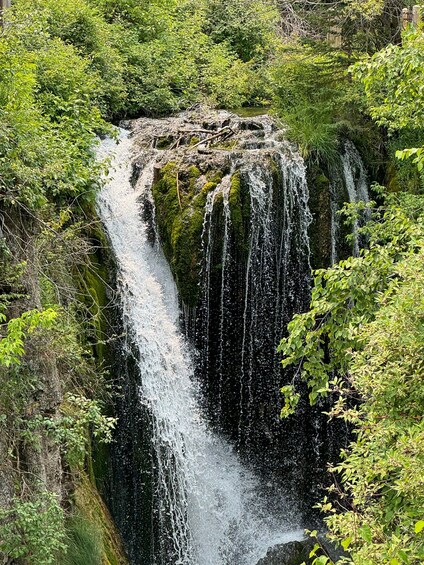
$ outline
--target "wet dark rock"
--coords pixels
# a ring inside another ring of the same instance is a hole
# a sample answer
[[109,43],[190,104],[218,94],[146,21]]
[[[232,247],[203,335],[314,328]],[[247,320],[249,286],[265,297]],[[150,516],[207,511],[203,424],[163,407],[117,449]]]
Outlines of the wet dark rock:
[[[305,562],[305,565],[311,565],[316,557],[324,555],[328,556],[334,563],[342,557],[347,555],[333,546],[324,535],[318,534],[318,538],[309,538],[299,541],[293,541],[283,544],[277,545],[269,549],[265,557],[260,560],[256,565],[301,565]],[[317,541],[321,547],[316,552],[314,558],[309,556]]]
[[269,549],[265,557],[260,560],[256,565],[300,565],[305,562],[308,565],[312,563],[312,559],[308,557],[314,545],[313,540],[308,539],[301,541],[293,541],[275,546]]
[[247,119],[245,118],[240,120],[240,129],[245,130],[249,130],[253,131],[258,130],[262,130],[264,127],[263,122],[263,118],[264,117],[260,116],[259,117],[252,119]]

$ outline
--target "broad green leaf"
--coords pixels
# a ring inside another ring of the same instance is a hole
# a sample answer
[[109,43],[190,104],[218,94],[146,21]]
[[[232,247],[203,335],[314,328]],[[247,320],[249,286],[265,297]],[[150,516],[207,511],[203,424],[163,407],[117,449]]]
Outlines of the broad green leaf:
[[415,533],[420,533],[424,528],[424,520],[420,520],[415,524],[414,529]]
[[359,530],[359,534],[363,540],[367,542],[371,542],[372,540],[372,535],[370,527],[367,525],[363,525]]

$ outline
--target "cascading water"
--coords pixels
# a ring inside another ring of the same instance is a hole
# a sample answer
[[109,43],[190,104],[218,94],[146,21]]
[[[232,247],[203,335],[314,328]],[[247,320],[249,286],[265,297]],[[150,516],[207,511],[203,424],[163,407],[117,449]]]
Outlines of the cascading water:
[[[114,169],[98,200],[99,212],[107,230],[118,265],[118,278],[124,325],[129,345],[123,356],[132,355],[139,375],[136,402],[148,410],[151,439],[152,516],[154,539],[151,543],[150,565],[254,565],[271,546],[301,537],[294,512],[284,499],[275,495],[274,506],[280,509],[280,513],[272,511],[266,498],[261,498],[260,486],[249,471],[244,468],[231,448],[224,440],[210,430],[199,406],[199,392],[188,347],[178,326],[178,303],[171,272],[159,248],[149,242],[149,226],[143,219],[142,203],[148,201],[153,172],[153,159],[146,163],[135,189],[130,184],[132,140],[123,134],[113,163]],[[252,241],[249,262],[249,285],[258,284],[252,271],[254,262],[260,260],[255,254],[252,245],[261,245],[269,234],[265,229],[269,220],[265,220],[257,241]],[[217,191],[208,195],[204,225],[205,241],[212,241],[213,226],[211,220]],[[230,269],[230,257],[224,243],[221,249],[223,290],[219,308],[224,317],[226,279],[225,271]],[[249,340],[247,328],[253,325],[257,314],[245,300],[244,343]],[[224,235],[229,227],[231,219],[226,210],[227,179],[223,178],[219,189],[224,193]],[[270,246],[265,255],[280,253],[276,260],[281,260],[286,244],[278,242],[278,247]],[[214,253],[205,245],[206,267],[203,275],[207,277],[207,264],[211,265]],[[260,196],[256,197],[252,191],[252,205],[258,206],[257,213],[261,215]],[[244,363],[254,364],[251,351],[247,346]],[[103,154],[112,151],[113,142],[105,141],[102,148]],[[129,549],[133,563],[147,563]],[[224,342],[225,320],[223,316],[219,331]],[[125,515],[124,520],[135,521],[140,517]],[[285,198],[293,198],[295,193],[288,193]],[[218,361],[224,363],[224,351]],[[271,195],[265,209],[271,206]],[[246,174],[254,175],[254,168]],[[279,272],[280,280],[286,275]],[[254,291],[259,295],[259,287]]]
[[[338,211],[346,201],[351,203],[364,202],[369,202],[368,181],[364,164],[358,151],[351,141],[346,140],[343,147],[343,151],[340,156],[341,171],[335,169],[332,183],[331,220],[331,258],[333,265],[339,258],[338,245],[343,238],[340,234],[341,229]],[[358,229],[361,222],[356,220],[352,228],[353,243],[352,244],[352,255],[358,256],[361,243],[358,234]],[[365,210],[363,217],[367,219],[367,214]]]
[[[254,120],[235,122],[244,136],[228,156],[228,173],[206,199],[201,242],[200,297],[188,333],[199,354],[197,364],[211,424],[218,433],[223,433],[235,446],[244,461],[264,478],[271,494],[280,489],[295,498],[306,508],[311,505],[311,494],[320,477],[311,478],[319,466],[317,454],[327,442],[327,425],[322,417],[303,403],[301,417],[284,422],[279,419],[281,404],[280,387],[294,376],[282,370],[276,348],[292,315],[307,308],[310,296],[310,255],[308,229],[312,218],[308,206],[308,191],[303,160],[283,138],[269,117],[263,116]],[[220,154],[218,149],[213,152],[214,159]]]
[[[228,202],[230,185],[228,177],[209,196],[206,207],[203,233],[202,298],[198,321],[203,343],[202,357],[204,378],[218,384],[218,390],[208,396],[217,399],[216,422],[228,420],[235,412],[238,418],[236,439],[239,444],[248,444],[259,430],[252,431],[252,425],[257,425],[258,419],[254,412],[261,409],[260,403],[273,397],[273,408],[278,416],[278,392],[282,377],[278,361],[273,354],[281,336],[282,329],[294,311],[300,311],[309,297],[309,252],[308,227],[311,219],[307,204],[308,194],[303,163],[289,148],[286,143],[278,142],[274,136],[261,141],[261,150],[252,147],[248,154],[234,160],[233,166],[246,188],[246,197],[249,215],[243,260],[237,256],[240,252],[235,243],[235,231]],[[226,414],[222,414],[223,382],[231,374],[234,380],[232,395],[226,390]],[[223,230],[212,229],[214,212],[222,217]],[[217,271],[218,261],[220,280],[215,282],[215,292],[211,295],[212,281]],[[210,338],[218,324],[219,332],[215,340]],[[238,411],[234,410],[234,403],[238,403]]]

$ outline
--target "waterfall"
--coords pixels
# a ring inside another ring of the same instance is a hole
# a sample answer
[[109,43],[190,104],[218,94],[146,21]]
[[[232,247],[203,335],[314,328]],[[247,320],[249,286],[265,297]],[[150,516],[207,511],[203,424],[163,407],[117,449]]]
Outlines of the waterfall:
[[[286,325],[294,313],[307,307],[310,294],[310,255],[308,229],[311,219],[308,204],[308,192],[304,162],[272,126],[268,117],[257,121],[255,135],[245,146],[243,153],[235,152],[231,158],[231,171],[208,197],[205,209],[202,238],[201,298],[193,339],[200,351],[202,379],[207,385],[210,418],[216,429],[227,434],[244,454],[257,454],[275,467],[279,451],[291,450],[290,441],[283,433],[284,426],[278,418],[280,398],[279,390],[284,377],[275,351]],[[229,177],[237,174],[244,200],[243,207],[250,212],[244,223],[242,243],[228,202],[231,195]],[[296,442],[305,447],[305,439]]]
[[[107,231],[118,264],[118,287],[128,348],[121,354],[126,357],[133,355],[139,379],[136,402],[148,410],[152,458],[152,520],[155,524],[150,565],[255,565],[271,546],[302,537],[294,510],[276,493],[273,500],[268,499],[252,473],[244,467],[228,442],[211,430],[199,404],[199,390],[190,349],[179,327],[179,312],[177,294],[170,269],[158,245],[152,245],[144,208],[150,197],[154,158],[145,164],[134,189],[130,182],[133,140],[122,131],[119,145],[115,148],[110,140],[103,141],[100,155],[114,154],[110,175],[98,198],[98,211]],[[264,257],[259,256],[253,246],[263,245],[270,236],[272,199],[267,178],[260,178],[264,173],[253,168],[245,171],[252,181],[251,201],[262,224],[257,233],[252,228],[248,265],[245,275],[255,300],[259,300],[260,285],[253,272],[254,263],[280,262],[287,251],[288,242],[277,239],[263,249]],[[208,195],[203,226],[204,254],[203,280],[208,282],[213,258],[213,212],[218,192],[223,193],[224,243],[221,248],[222,280],[219,306],[221,321],[218,330],[223,342],[226,329],[225,309],[228,298],[226,294],[231,268],[230,215],[228,205],[228,189],[230,178],[224,178],[216,191]],[[249,328],[258,322],[259,310],[251,307],[247,293],[244,301],[243,340],[245,344],[244,363],[253,366],[252,345],[247,346]],[[306,199],[296,180],[294,189],[286,178],[284,198],[295,206],[294,200]],[[225,356],[227,352],[224,348],[217,358],[223,388]],[[136,522],[140,516],[126,515],[126,520]],[[140,557],[132,554],[133,563],[142,563]],[[208,304],[212,298],[204,293],[202,300]],[[287,278],[285,273],[279,271],[279,280]],[[285,216],[286,229],[292,219]],[[305,236],[298,233],[298,242]],[[290,280],[283,283],[290,289]]]
[[[346,234],[340,235],[341,229],[338,211],[346,201],[351,203],[364,202],[369,202],[368,181],[364,164],[358,151],[351,141],[345,140],[343,147],[343,151],[340,156],[341,165],[340,170],[336,169],[332,183],[331,214],[331,259],[333,264],[339,260],[338,246],[339,242]],[[366,210],[361,218],[355,221],[352,227],[352,247],[351,252],[354,256],[358,256],[361,245],[358,229],[361,225],[362,219],[366,220],[368,216]]]

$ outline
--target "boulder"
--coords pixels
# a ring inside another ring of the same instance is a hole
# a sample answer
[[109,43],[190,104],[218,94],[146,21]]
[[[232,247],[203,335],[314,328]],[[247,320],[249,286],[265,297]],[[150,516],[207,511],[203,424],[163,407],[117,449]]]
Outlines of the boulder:
[[256,565],[300,565],[305,562],[308,565],[312,563],[312,559],[309,559],[309,554],[314,545],[314,540],[310,539],[299,541],[291,541],[287,543],[277,545],[269,549],[265,557],[260,560]]

